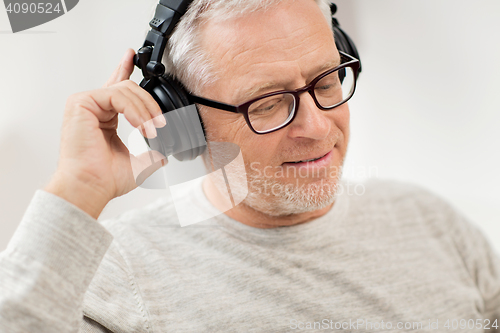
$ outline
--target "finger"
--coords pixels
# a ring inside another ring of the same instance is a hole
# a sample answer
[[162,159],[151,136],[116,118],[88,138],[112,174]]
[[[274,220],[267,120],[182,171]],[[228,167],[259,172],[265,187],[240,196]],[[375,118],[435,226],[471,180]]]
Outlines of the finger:
[[146,179],[163,166],[167,164],[168,160],[165,156],[160,153],[156,151],[148,151],[138,156],[130,155],[132,169],[135,181],[138,186],[142,184]]
[[122,94],[126,96],[139,112],[140,114],[141,119],[145,121],[145,122],[150,121],[152,117],[150,112],[147,107],[143,101],[138,95],[134,93],[130,87],[133,84],[130,84],[122,85],[124,83],[119,83],[123,86],[115,86],[117,90],[118,88]]
[[113,109],[111,110],[119,113],[123,113],[125,117],[129,122],[133,126],[140,130],[143,136],[147,138],[154,138],[157,136],[157,132],[149,113],[141,100],[127,89],[118,89],[115,93],[110,95],[110,101]]
[[149,113],[150,117],[153,119],[153,123],[158,129],[166,125],[166,121],[163,115],[161,108],[151,95],[144,89],[139,86],[134,82],[130,80],[130,84],[127,80],[127,84],[125,85],[127,89],[130,89],[131,93],[136,95]]
[[97,89],[89,92],[81,93],[72,95],[68,100],[66,108],[68,110],[67,114],[75,114],[75,112],[90,111],[97,119],[101,123],[109,122],[118,113],[122,113],[132,126],[141,129],[145,137],[152,138],[156,137],[156,129],[152,122],[150,114],[146,109],[141,100],[127,89],[122,86],[115,85],[108,88]]
[[118,89],[123,89],[124,94],[125,94],[133,101],[135,105],[139,107],[142,113],[141,115],[143,119],[151,120],[153,118],[161,115],[162,112],[159,106],[150,94],[142,88],[138,86],[135,82],[128,80],[122,82],[117,85]]
[[104,88],[128,79],[129,79],[134,69],[133,59],[135,52],[131,49],[127,49],[118,66],[112,74],[108,80],[103,86]]
[[106,122],[100,122],[99,124],[99,128],[104,129],[117,129],[118,123],[118,114],[116,113],[111,120],[110,120]]
[[[149,94],[135,84],[133,81],[126,80],[113,88],[120,89],[123,94],[127,96],[130,101],[138,111],[140,115],[140,118],[144,121],[139,128],[139,129],[145,137],[152,138],[156,137],[157,133],[156,134],[155,123],[159,123],[158,119],[151,118],[153,113],[158,113],[159,108],[159,107],[153,99],[154,104],[149,103],[150,107],[154,107],[158,110],[152,111],[151,112],[144,102],[136,93],[139,92],[144,94],[149,95]],[[165,126],[166,122],[160,125],[159,127]],[[161,115],[160,117],[165,121],[165,120]]]
[[121,69],[118,73],[117,81],[120,82],[124,80],[128,80],[133,72],[134,68],[134,64],[133,60],[135,55],[135,51],[133,49],[129,48],[130,49],[127,49],[122,59],[122,64]]
[[[139,127],[151,119],[148,112],[138,109],[136,105],[130,100],[130,96],[127,96],[122,89],[109,88],[95,90],[85,93],[75,95],[69,102],[68,108],[71,110],[76,110],[83,109],[94,114],[97,119],[100,123],[105,123],[111,121],[113,117],[115,117],[117,113],[122,113],[132,126]],[[145,120],[142,116],[142,113],[146,115]]]

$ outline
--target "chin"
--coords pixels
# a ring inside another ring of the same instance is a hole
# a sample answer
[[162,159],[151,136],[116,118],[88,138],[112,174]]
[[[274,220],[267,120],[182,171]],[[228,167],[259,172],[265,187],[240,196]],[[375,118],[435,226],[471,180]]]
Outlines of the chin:
[[256,210],[270,216],[287,216],[315,211],[322,209],[332,204],[335,200],[339,176],[330,178],[324,178],[317,180],[306,182],[300,182],[298,178],[285,182],[272,178],[255,178],[249,177],[249,192],[243,203]]

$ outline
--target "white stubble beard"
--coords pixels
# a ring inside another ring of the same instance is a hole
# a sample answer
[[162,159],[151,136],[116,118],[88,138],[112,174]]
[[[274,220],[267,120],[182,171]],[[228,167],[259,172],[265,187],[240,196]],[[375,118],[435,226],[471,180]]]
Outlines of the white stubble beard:
[[298,178],[295,178],[295,183],[284,183],[278,179],[260,176],[255,173],[247,173],[249,192],[243,203],[250,207],[267,215],[274,216],[286,216],[315,211],[326,207],[332,204],[335,200],[338,186],[341,175],[341,167],[334,177],[326,177],[318,181],[308,184],[298,185]]
[[[327,173],[327,176],[318,181],[308,184],[299,185],[299,178],[294,178],[295,183],[284,183],[279,179],[275,177],[266,177],[264,172],[254,170],[246,162],[244,168],[232,168],[225,166],[225,171],[231,175],[229,187],[233,198],[241,198],[238,202],[242,200],[242,203],[255,210],[267,215],[275,217],[292,215],[315,211],[326,207],[330,205],[335,201],[337,190],[342,173],[344,158],[342,158],[334,175]],[[225,180],[214,173],[209,177],[220,193],[224,193],[229,190]],[[218,151],[219,156],[227,155],[224,152]],[[228,161],[231,158],[225,157]]]

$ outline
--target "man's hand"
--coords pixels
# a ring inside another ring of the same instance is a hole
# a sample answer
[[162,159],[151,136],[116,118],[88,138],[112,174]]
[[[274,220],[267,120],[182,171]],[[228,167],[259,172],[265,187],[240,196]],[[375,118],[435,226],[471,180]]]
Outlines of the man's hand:
[[69,97],[66,104],[62,129],[60,156],[57,170],[51,181],[45,190],[62,198],[82,209],[95,218],[97,218],[107,203],[112,199],[128,192],[138,186],[133,174],[150,175],[167,162],[166,158],[158,152],[152,152],[136,157],[132,156],[117,134],[118,114],[122,113],[132,126],[139,128],[145,136],[151,138],[156,136],[156,128],[166,125],[159,106],[150,94],[129,79],[134,67],[133,62],[134,50],[128,49],[117,68],[104,86],[100,89],[75,94]]

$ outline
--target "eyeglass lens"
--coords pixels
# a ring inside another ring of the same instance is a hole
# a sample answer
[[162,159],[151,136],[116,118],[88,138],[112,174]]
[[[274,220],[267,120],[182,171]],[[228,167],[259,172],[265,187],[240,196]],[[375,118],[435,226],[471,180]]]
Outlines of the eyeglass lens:
[[[292,118],[298,106],[293,94],[289,93],[282,93],[284,94],[275,95],[260,99],[250,105],[248,111],[248,117],[251,124],[255,131],[260,132],[266,132],[286,125]],[[351,97],[354,88],[355,76],[352,67],[346,67],[328,74],[317,82],[314,87],[314,95],[319,105],[324,108],[331,108],[342,103]]]

